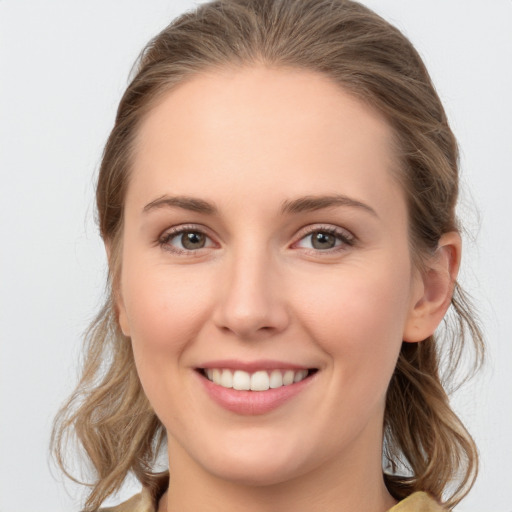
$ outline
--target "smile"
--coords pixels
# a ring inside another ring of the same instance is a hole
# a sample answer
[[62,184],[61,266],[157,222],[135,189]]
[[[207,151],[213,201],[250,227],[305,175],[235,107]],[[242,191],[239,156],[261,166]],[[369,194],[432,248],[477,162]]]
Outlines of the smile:
[[316,370],[301,369],[297,370],[287,369],[288,370],[276,369],[270,371],[264,370],[258,370],[252,373],[242,370],[234,370],[223,368],[209,368],[199,370],[207,379],[215,384],[224,388],[242,391],[266,391],[292,385],[302,381]]
[[195,368],[195,372],[204,391],[216,404],[229,411],[241,415],[259,415],[268,413],[279,408],[295,397],[304,393],[306,388],[310,388],[320,372],[318,368],[311,368],[274,360],[265,360],[246,362],[235,360],[219,360],[205,363]]

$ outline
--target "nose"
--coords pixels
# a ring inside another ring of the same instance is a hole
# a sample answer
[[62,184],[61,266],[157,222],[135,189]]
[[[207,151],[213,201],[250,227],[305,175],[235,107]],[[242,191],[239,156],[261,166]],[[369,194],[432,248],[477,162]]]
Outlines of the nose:
[[249,340],[271,336],[285,330],[290,321],[285,292],[279,270],[276,264],[272,264],[272,257],[262,250],[258,251],[253,250],[241,252],[226,263],[223,274],[223,281],[213,317],[217,327],[225,332],[229,332],[244,340]]

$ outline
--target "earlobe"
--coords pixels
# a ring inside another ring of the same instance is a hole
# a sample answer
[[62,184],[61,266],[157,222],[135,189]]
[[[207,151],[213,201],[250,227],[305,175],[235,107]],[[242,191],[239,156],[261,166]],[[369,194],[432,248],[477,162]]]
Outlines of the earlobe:
[[[112,299],[114,303],[115,310],[117,321],[122,332],[126,337],[130,337],[130,333],[129,324],[127,318],[125,306],[121,294],[120,285],[118,284],[112,283],[113,288],[112,293]],[[111,265],[111,244],[110,240],[106,240],[104,244],[107,255],[107,260]]]
[[111,250],[111,240],[104,240],[104,247],[106,252],[107,258],[107,262],[110,262],[112,248]]
[[130,330],[125,309],[121,299],[118,297],[116,306],[119,326],[122,332],[126,337],[130,337]]
[[407,342],[420,342],[432,335],[442,320],[450,304],[460,264],[461,250],[461,238],[457,232],[450,232],[442,235],[439,241],[437,250],[427,262],[426,267],[418,277],[414,285],[412,305],[404,329],[403,340]]

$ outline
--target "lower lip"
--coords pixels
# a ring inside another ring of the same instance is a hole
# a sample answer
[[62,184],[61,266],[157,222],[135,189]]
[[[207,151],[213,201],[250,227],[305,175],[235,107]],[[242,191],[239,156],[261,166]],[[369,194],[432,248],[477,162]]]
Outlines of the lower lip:
[[300,382],[264,391],[245,391],[228,388],[223,387],[212,382],[202,375],[198,373],[198,377],[201,381],[206,391],[213,401],[225,409],[240,415],[261,415],[276,409],[290,400],[306,388],[314,378],[316,374],[310,375]]

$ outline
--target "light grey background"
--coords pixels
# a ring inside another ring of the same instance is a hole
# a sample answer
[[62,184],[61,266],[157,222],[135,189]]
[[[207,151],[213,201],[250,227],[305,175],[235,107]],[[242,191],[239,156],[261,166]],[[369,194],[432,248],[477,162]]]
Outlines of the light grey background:
[[[93,220],[93,177],[132,63],[145,42],[168,23],[172,17],[194,4],[189,0],[72,1],[0,0],[0,489],[0,512],[48,511],[59,512],[78,510],[83,491],[73,483],[63,484],[56,471],[51,475],[47,448],[52,416],[75,382],[82,333],[100,303],[105,275],[105,257]],[[424,58],[446,107],[461,146],[463,191],[461,212],[473,236],[467,237],[462,279],[477,300],[489,346],[489,360],[484,373],[454,397],[454,404],[478,442],[482,457],[481,475],[471,495],[457,508],[463,512],[512,512],[512,341],[511,199],[512,181],[512,0],[368,0],[364,1],[407,33]],[[120,496],[129,495],[135,487],[127,487]]]

